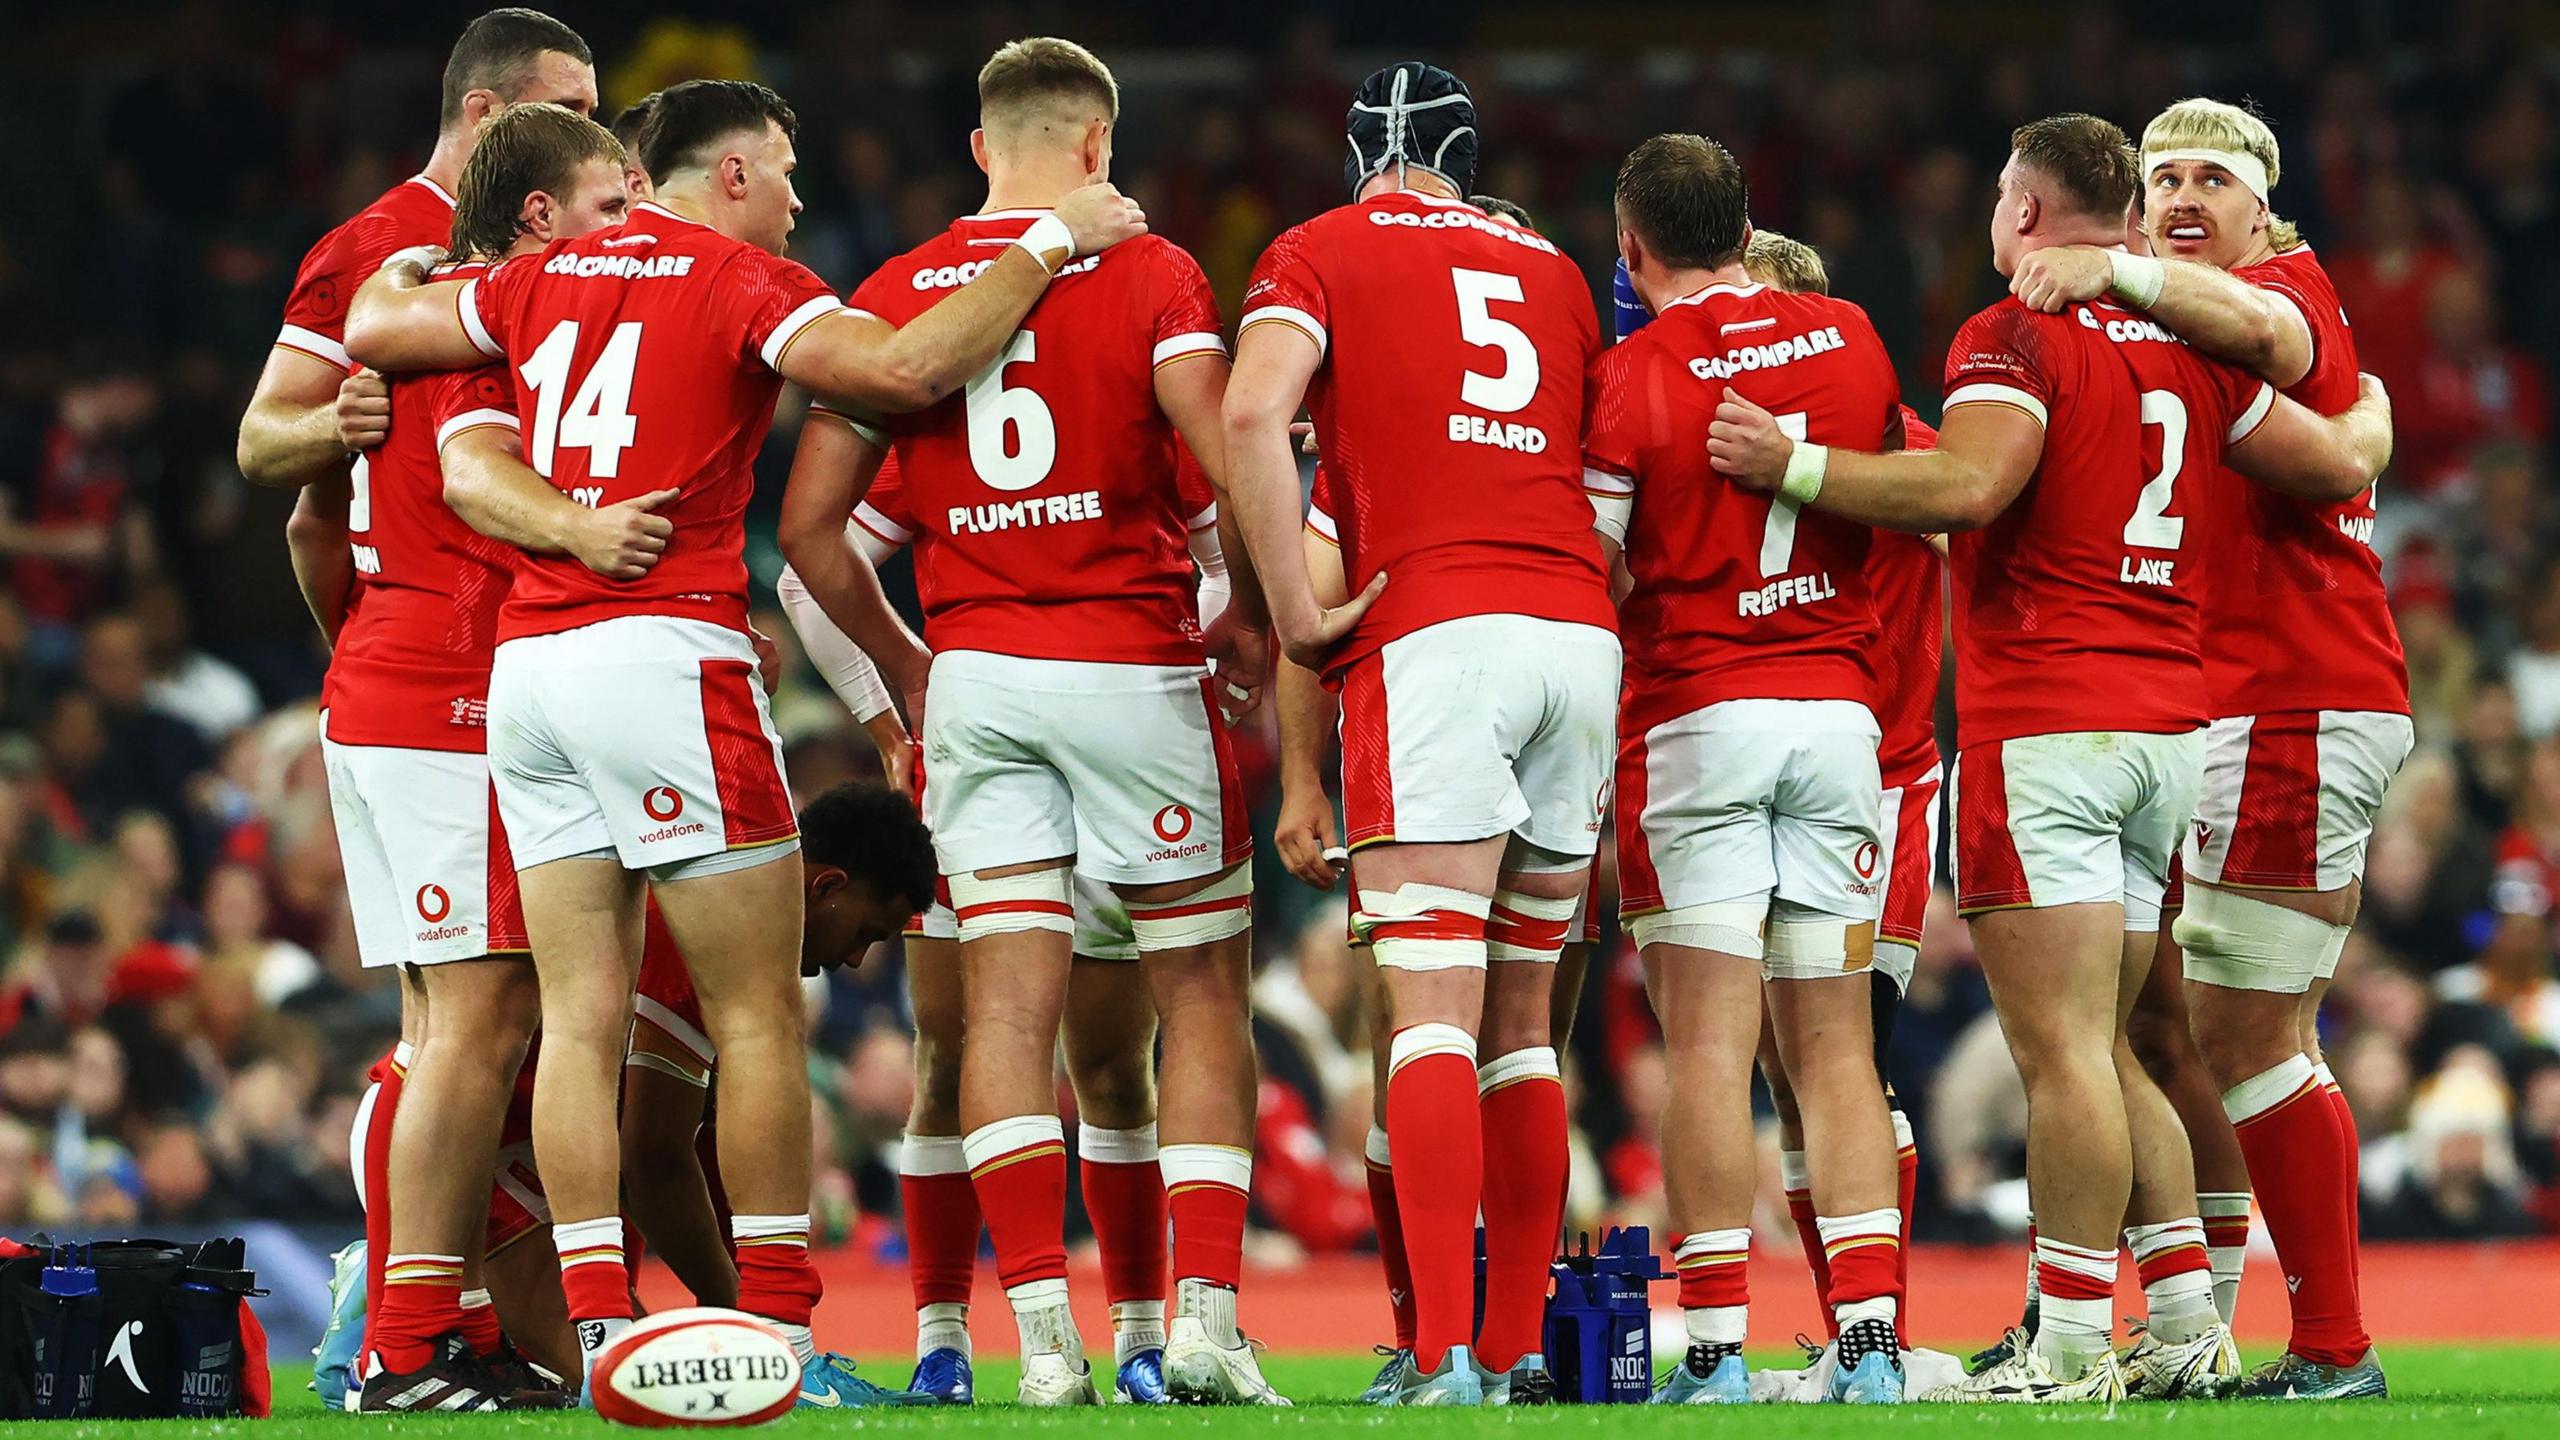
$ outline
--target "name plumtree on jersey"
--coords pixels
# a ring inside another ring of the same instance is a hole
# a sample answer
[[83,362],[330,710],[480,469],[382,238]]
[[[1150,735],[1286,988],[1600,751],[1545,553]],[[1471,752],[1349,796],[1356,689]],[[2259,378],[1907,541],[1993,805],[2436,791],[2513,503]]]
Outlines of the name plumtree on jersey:
[[1946,408],[1985,402],[2012,405],[2045,429],[2040,460],[2021,494],[1988,527],[1949,538],[1956,590],[1960,748],[2024,736],[2100,731],[2174,733],[2200,729],[2207,720],[2197,618],[2208,523],[2190,522],[2213,509],[2196,494],[2216,484],[2223,452],[2256,430],[2275,400],[2267,384],[2198,354],[2157,323],[2107,304],[2075,304],[2059,315],[2040,314],[2009,298],[1968,320],[1951,347],[1946,366]]
[[[1186,523],[1200,507],[1184,503],[1177,482],[1177,439],[1155,399],[1154,368],[1201,352],[1222,351],[1221,320],[1205,276],[1187,251],[1147,235],[1065,266],[996,359],[957,396],[864,433],[894,446],[910,532],[923,538],[914,557],[929,646],[1032,658],[1146,665],[1199,665],[1203,662]],[[1046,211],[1012,210],[967,216],[874,274],[852,296],[853,308],[903,326],[974,277]]]
[[782,383],[775,365],[807,325],[843,308],[833,292],[808,269],[652,204],[642,204],[626,222],[502,264],[465,286],[458,301],[463,326],[484,353],[511,363],[531,467],[578,503],[595,509],[668,488],[680,495],[656,511],[675,526],[660,562],[639,581],[609,580],[567,555],[525,555],[500,620],[499,639],[550,634],[625,615],[648,614],[703,620],[743,632],[748,618],[743,517],[753,486],[753,462],[765,439]]
[[1795,439],[1870,451],[1885,449],[1898,421],[1898,385],[1883,345],[1859,307],[1829,297],[1715,283],[1666,306],[1652,324],[1604,353],[1594,368],[1595,396],[1585,454],[1592,489],[1617,484],[1635,494],[1625,553],[1634,584],[1620,615],[1627,662],[1623,733],[1636,736],[1676,717],[1731,699],[1848,700],[1873,707],[1876,618],[1867,587],[1870,529],[1775,495],[1746,492],[1710,471],[1704,438],[1728,387],[1772,412],[1783,431]]
[[1518,614],[1615,630],[1615,617],[1579,463],[1586,372],[1600,344],[1587,281],[1551,242],[1458,201],[1395,190],[1327,212],[1284,233],[1265,252],[1247,292],[1242,326],[1284,322],[1304,332],[1325,353],[1307,397],[1322,453],[1343,502],[1332,514],[1354,594],[1384,570],[1392,580],[1328,664],[1334,672],[1393,640],[1442,621],[1483,614]]

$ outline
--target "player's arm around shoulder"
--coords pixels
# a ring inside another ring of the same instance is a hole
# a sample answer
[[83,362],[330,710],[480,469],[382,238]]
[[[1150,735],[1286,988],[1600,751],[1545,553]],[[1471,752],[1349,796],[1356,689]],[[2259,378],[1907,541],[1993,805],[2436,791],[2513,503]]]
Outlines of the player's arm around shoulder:
[[1983,528],[1997,519],[2021,495],[2042,456],[2044,414],[2017,404],[1967,400],[1948,408],[1935,449],[1877,454],[1796,441],[1782,433],[1770,412],[1728,389],[1709,431],[1709,454],[1714,469],[1746,488],[1781,494],[1865,525],[1921,535]]
[[775,358],[775,368],[786,377],[826,396],[842,397],[877,413],[907,413],[936,404],[994,361],[1057,273],[1071,260],[1146,233],[1144,210],[1106,183],[1074,190],[972,280],[906,324],[893,327],[872,314],[845,309],[809,326]]
[[418,247],[394,253],[359,289],[348,310],[345,342],[349,356],[357,363],[385,372],[463,369],[503,357],[503,352],[477,316],[477,296],[482,283],[502,272],[465,280],[429,280],[430,273],[444,253],[435,247]]
[[2281,388],[2296,384],[2312,369],[2315,347],[2309,323],[2297,305],[2283,294],[2220,269],[2196,261],[2140,256],[2086,245],[2042,248],[2021,258],[2010,291],[2033,310],[2058,314],[2071,303],[2108,298],[2145,312],[2205,354],[2240,365]]
[[2362,373],[2358,401],[2342,415],[2326,418],[2268,388],[2262,415],[2247,410],[2234,425],[2225,455],[2234,469],[2272,490],[2306,500],[2331,504],[2349,499],[2369,488],[2388,465],[2394,448],[2391,400],[2379,379]]

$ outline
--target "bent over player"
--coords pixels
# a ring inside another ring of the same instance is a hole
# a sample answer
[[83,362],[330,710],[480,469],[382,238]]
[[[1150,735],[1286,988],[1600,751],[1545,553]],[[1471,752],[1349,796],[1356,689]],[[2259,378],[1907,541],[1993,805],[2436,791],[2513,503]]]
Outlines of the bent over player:
[[[1582,892],[1608,787],[1608,737],[1620,666],[1607,582],[1611,546],[1595,533],[1578,466],[1585,372],[1599,340],[1583,277],[1550,241],[1464,202],[1476,159],[1475,111],[1467,88],[1449,72],[1411,61],[1369,75],[1350,106],[1345,177],[1354,201],[1285,232],[1264,254],[1248,289],[1226,416],[1233,500],[1289,655],[1341,689],[1347,830],[1358,856],[1354,921],[1384,973],[1391,1041],[1385,1117],[1417,1310],[1414,1364],[1400,1391],[1404,1403],[1463,1404],[1548,1391],[1540,1326],[1567,1172],[1564,1097],[1549,1028],[1551,975]],[[1358,598],[1320,608],[1301,543],[1302,510],[1289,427],[1303,400],[1342,494],[1341,555]],[[1473,1234],[1482,1210],[1487,1261],[1482,1322],[1474,1319]]]
[[667,551],[645,578],[616,583],[562,557],[526,556],[502,614],[490,699],[492,770],[521,876],[543,998],[535,1134],[571,1307],[589,1360],[630,1320],[613,1122],[646,882],[689,966],[722,1059],[716,1090],[740,1263],[739,1307],[782,1326],[806,1365],[816,1354],[808,1325],[821,1285],[807,1258],[810,1135],[802,999],[791,959],[801,926],[803,883],[781,758],[747,631],[743,522],[755,456],[785,377],[882,409],[930,404],[984,365],[1054,272],[1078,252],[1140,229],[1134,206],[1103,192],[996,257],[961,302],[903,331],[846,309],[813,273],[779,257],[799,207],[792,185],[794,114],[773,91],[745,82],[695,81],[663,91],[645,133],[643,162],[658,196],[615,233],[562,243],[461,285],[429,285],[415,260],[397,259],[366,285],[349,319],[350,352],[385,368],[437,368],[484,357],[509,361],[534,469],[581,505],[675,489]]

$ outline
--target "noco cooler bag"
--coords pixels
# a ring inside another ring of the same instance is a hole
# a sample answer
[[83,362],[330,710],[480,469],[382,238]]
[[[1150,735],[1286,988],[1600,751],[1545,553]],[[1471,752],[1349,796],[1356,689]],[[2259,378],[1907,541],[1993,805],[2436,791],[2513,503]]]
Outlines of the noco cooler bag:
[[0,1419],[96,1418],[215,1418],[266,1415],[270,1398],[264,1333],[245,1301],[255,1290],[240,1238],[221,1238],[188,1245],[145,1238],[56,1245],[39,1236],[33,1247],[0,1240]]

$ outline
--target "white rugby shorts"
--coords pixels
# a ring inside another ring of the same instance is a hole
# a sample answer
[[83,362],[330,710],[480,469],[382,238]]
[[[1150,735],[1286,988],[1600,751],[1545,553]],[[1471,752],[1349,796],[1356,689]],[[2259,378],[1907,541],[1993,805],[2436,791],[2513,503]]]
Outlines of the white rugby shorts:
[[1506,835],[1569,857],[1594,854],[1609,790],[1621,657],[1617,636],[1599,627],[1519,615],[1491,614],[1440,622],[1391,641],[1347,667],[1341,691],[1344,809],[1349,844],[1465,842]]
[[611,853],[627,869],[651,870],[733,852],[767,849],[785,855],[799,833],[785,777],[783,754],[747,636],[708,621],[634,614],[558,633],[507,640],[496,651],[489,696],[489,757],[502,815],[521,869],[571,857]]
[[2373,825],[2392,779],[2411,751],[2414,738],[2411,717],[2387,711],[2301,711],[2213,720],[2206,732],[2202,787],[2184,847],[2184,870],[2195,880],[2225,886],[2323,892],[2337,890],[2361,877]]
[[528,952],[515,866],[492,800],[490,765],[484,754],[341,744],[324,738],[322,752],[342,868],[363,966],[421,965]]
[[929,774],[924,807],[943,874],[963,874],[1071,855],[1079,875],[1107,885],[1168,884],[1216,873],[1251,853],[1251,820],[1206,668],[1037,659],[952,649],[934,656],[925,710],[923,743]]
[[1950,786],[1955,827],[1954,879],[1961,913],[2106,902],[2122,903],[2127,932],[2157,931],[2172,859],[2196,806],[2206,734],[2200,729],[2178,733],[2082,732],[2029,736],[1963,748]]

